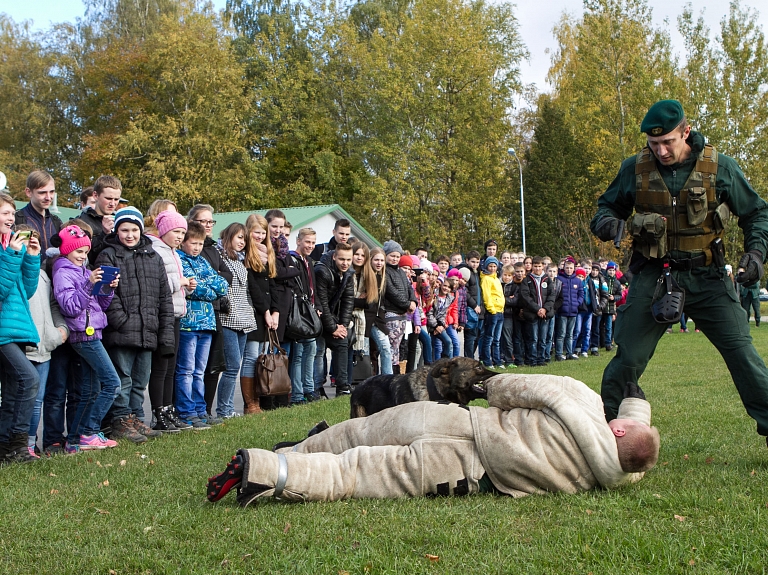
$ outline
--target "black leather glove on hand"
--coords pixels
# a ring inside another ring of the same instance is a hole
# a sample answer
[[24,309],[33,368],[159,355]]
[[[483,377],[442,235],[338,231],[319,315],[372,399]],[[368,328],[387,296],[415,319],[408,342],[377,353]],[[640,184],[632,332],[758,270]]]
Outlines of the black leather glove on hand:
[[764,275],[763,264],[763,254],[757,250],[750,250],[741,257],[738,266],[738,272],[736,281],[746,287],[751,287],[760,281]]
[[637,383],[631,382],[627,382],[625,387],[624,394],[624,398],[638,398],[644,400],[646,399],[644,393]]
[[618,228],[620,220],[617,218],[606,216],[599,220],[596,226],[595,233],[596,237],[602,241],[613,241],[618,233]]

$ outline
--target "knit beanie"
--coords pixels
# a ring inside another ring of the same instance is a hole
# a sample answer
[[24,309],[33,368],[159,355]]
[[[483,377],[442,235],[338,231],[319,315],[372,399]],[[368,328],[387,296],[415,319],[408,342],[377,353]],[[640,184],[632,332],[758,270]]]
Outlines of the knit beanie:
[[158,232],[158,236],[161,237],[170,231],[179,228],[187,229],[187,221],[181,214],[171,211],[164,211],[157,215],[154,222]]
[[115,222],[114,229],[116,232],[123,223],[132,223],[138,226],[141,232],[144,233],[144,225],[143,216],[139,210],[132,206],[119,209],[115,214]]
[[416,256],[411,255],[413,256],[408,256],[411,258],[412,262],[411,266],[413,270],[420,269],[421,262],[420,259]]
[[439,268],[436,263],[431,263],[431,267],[433,272],[439,273]]
[[430,261],[426,258],[421,258],[420,263],[420,269],[428,273],[431,273],[432,267],[432,265]]
[[85,246],[91,247],[91,239],[78,225],[70,225],[60,230],[58,235],[61,240],[61,245],[59,248],[61,255],[65,256],[74,251]]
[[403,255],[403,250],[400,244],[393,240],[388,240],[383,244],[383,248],[386,255],[388,255],[391,253],[396,252]]
[[459,270],[462,278],[465,280],[463,281],[469,281],[469,280],[471,276],[471,272],[469,268],[465,267],[464,267]]
[[447,276],[449,278],[455,277],[458,278],[462,277],[462,276],[461,272],[457,269],[456,270],[455,268],[448,271]]
[[398,265],[400,268],[405,267],[412,267],[412,263],[413,263],[410,255],[402,255],[399,261]]
[[611,261],[609,261],[607,265],[606,269],[616,269],[617,265],[615,262]]
[[575,273],[576,276],[579,276],[583,278],[586,278],[587,274],[584,268],[580,267],[578,268],[576,268]]
[[499,260],[495,257],[489,257],[484,260],[483,265],[483,271],[488,272],[488,266],[491,264],[495,264],[497,268],[501,266]]

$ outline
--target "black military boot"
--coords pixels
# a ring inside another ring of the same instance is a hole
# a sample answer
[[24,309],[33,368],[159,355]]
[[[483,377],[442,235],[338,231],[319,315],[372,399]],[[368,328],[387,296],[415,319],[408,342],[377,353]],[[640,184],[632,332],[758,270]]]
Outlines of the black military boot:
[[155,424],[152,429],[165,433],[179,433],[181,430],[177,428],[169,418],[165,407],[158,407],[153,410],[155,418]]

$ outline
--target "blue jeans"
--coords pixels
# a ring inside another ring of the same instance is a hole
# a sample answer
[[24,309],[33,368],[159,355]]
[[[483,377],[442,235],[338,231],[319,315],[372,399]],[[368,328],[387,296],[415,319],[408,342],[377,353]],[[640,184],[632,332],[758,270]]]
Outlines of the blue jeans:
[[480,361],[488,366],[495,365],[501,365],[502,363],[500,351],[501,333],[503,325],[503,313],[490,314],[486,311],[480,343]]
[[460,346],[459,341],[458,334],[456,330],[453,325],[446,327],[446,331],[451,339],[452,343],[452,357],[458,357],[460,354]]
[[569,356],[573,354],[573,334],[576,321],[576,316],[570,317],[558,316],[556,329],[555,352],[557,356]]
[[138,348],[120,347],[111,347],[108,352],[121,383],[119,393],[115,398],[110,414],[112,419],[124,417],[133,414],[139,419],[143,421],[145,417],[143,405],[145,392],[150,376],[152,360],[152,351]]
[[527,341],[528,351],[527,355],[529,359],[528,363],[532,365],[542,365],[548,358],[545,357],[546,345],[546,335],[548,328],[549,319],[543,318],[537,318],[531,322],[526,322],[525,326],[527,333]]
[[46,391],[46,386],[50,365],[50,360],[42,363],[32,362],[38,373],[40,382],[37,396],[35,400],[30,424],[28,445],[33,448],[36,443],[36,436],[38,427],[40,422],[43,403]]
[[421,341],[423,359],[425,364],[428,365],[432,364],[434,359],[433,350],[433,344],[432,339],[425,326],[422,326],[419,332],[418,336],[420,343]]
[[450,336],[445,329],[439,334],[434,333],[433,336],[434,353],[433,357],[438,359],[442,357],[446,357],[448,358],[452,357],[453,351],[453,345]]
[[289,370],[292,386],[291,397],[291,401],[295,402],[303,400],[306,394],[310,394],[314,392],[314,362],[316,351],[316,339],[301,340],[292,342],[292,353],[290,357],[290,365]]
[[553,317],[547,320],[548,322],[546,335],[545,342],[545,360],[550,360],[553,345],[555,326],[555,318]]
[[603,342],[605,347],[611,346],[613,338],[613,315],[609,314],[604,314],[602,317],[602,321],[605,326],[605,341]]
[[26,357],[25,352],[17,343],[10,343],[0,346],[0,441],[8,443],[12,436],[22,434],[27,435],[29,431],[29,425],[39,384],[39,378],[37,370]]
[[64,434],[65,428],[70,429],[80,400],[80,393],[81,385],[80,378],[82,359],[74,351],[68,341],[52,351],[43,407],[43,433],[42,444],[44,449],[57,442],[63,446],[66,439]]
[[474,358],[478,347],[478,341],[481,339],[483,331],[483,320],[480,319],[476,328],[471,330],[465,328],[464,333],[464,357]]
[[582,352],[588,351],[590,341],[592,321],[591,323],[592,313],[588,311],[586,312],[580,312],[576,320],[576,324],[574,340],[574,354],[578,348]]
[[381,374],[392,374],[393,372],[391,347],[388,336],[383,333],[379,328],[374,325],[371,329],[371,337],[375,342],[378,348],[381,368],[380,371]]
[[[72,424],[68,429],[67,441],[72,444],[79,443],[81,435],[92,435],[100,431],[102,420],[118,397],[121,390],[121,380],[112,362],[100,340],[89,341],[70,344],[75,352],[82,358],[81,367],[81,394]],[[151,359],[151,351],[146,352]]]
[[216,409],[218,417],[231,417],[234,413],[234,395],[238,376],[246,347],[247,335],[245,332],[232,330],[228,328],[224,327],[222,331],[225,358],[226,362],[226,369],[223,373],[219,382],[217,394],[217,407]]
[[204,380],[204,374],[212,340],[212,333],[203,331],[188,331],[180,330],[179,335],[179,345],[175,373],[175,388],[176,406],[182,418],[187,419],[197,416],[206,419],[206,411]]

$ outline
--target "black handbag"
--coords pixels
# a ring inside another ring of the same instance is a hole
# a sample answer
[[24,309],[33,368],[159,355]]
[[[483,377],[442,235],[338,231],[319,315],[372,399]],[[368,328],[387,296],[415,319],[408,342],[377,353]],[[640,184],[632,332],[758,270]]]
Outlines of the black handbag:
[[314,306],[304,292],[300,280],[296,278],[301,290],[301,294],[293,293],[293,297],[291,305],[288,311],[284,335],[286,339],[296,341],[316,338],[322,331],[322,324],[319,316]]

